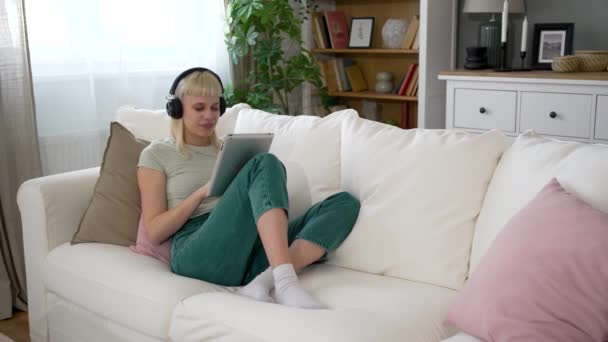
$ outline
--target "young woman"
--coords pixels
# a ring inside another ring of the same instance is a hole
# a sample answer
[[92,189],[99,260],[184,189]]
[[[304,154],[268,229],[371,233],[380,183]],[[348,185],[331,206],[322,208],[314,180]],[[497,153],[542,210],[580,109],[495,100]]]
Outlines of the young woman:
[[174,273],[226,286],[243,286],[237,293],[262,301],[275,302],[270,293],[274,287],[276,303],[303,308],[321,308],[325,307],[300,287],[296,272],[310,264],[318,261],[338,247],[349,234],[357,218],[360,206],[357,199],[345,192],[336,194],[313,206],[301,217],[288,221],[288,200],[285,168],[273,154],[259,154],[247,163],[233,181],[221,198],[208,198],[208,183],[215,162],[220,142],[215,132],[215,127],[220,116],[226,109],[221,81],[215,73],[203,68],[192,68],[178,75],[171,88],[166,110],[171,117],[171,138],[155,141],[142,151],[138,165],[138,183],[140,187],[144,225],[149,239],[158,244],[171,238],[171,269]]

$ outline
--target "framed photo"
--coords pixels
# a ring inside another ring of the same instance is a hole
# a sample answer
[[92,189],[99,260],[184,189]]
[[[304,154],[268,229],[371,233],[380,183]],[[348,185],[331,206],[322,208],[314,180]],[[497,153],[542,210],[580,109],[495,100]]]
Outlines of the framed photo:
[[532,69],[551,69],[551,65],[553,58],[566,55],[571,55],[573,52],[573,43],[574,23],[564,23],[560,24],[535,24],[534,28]]
[[353,17],[351,21],[351,29],[349,37],[349,48],[371,48],[372,37],[373,33],[374,22],[375,18],[373,17]]

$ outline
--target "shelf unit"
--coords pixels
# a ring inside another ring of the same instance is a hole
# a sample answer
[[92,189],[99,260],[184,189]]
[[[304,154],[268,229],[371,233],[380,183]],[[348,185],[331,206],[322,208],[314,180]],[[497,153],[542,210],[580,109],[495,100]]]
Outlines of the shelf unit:
[[361,91],[359,92],[330,92],[329,94],[330,96],[347,98],[360,99],[372,99],[388,101],[413,102],[417,102],[419,97],[413,96],[401,96],[393,94],[387,94],[379,93],[372,91]]
[[406,55],[413,54],[418,54],[419,52],[418,50],[406,49],[328,49],[314,48],[311,50],[313,53],[336,54],[408,54]]
[[[333,10],[344,11],[349,29],[352,17],[375,17],[371,49],[316,49],[312,36],[312,28],[308,25],[306,38],[316,59],[345,58],[353,59],[361,69],[367,81],[369,90],[362,92],[330,92],[330,96],[338,97],[349,106],[361,112],[362,100],[375,100],[378,105],[381,119],[400,122],[403,105],[406,102],[409,114],[408,123],[409,128],[445,128],[445,83],[437,79],[439,71],[452,68],[454,39],[453,33],[455,16],[457,5],[455,0],[325,0],[326,6],[322,6],[321,11]],[[414,15],[420,15],[419,42],[419,50],[403,49],[382,49],[382,27],[388,18],[402,18],[410,22]],[[400,81],[411,63],[419,63],[419,80],[418,97],[400,96],[393,94],[383,94],[374,92],[376,72],[387,71],[393,75],[393,85]],[[315,94],[310,92],[304,97]],[[434,24],[429,27],[429,21]]]

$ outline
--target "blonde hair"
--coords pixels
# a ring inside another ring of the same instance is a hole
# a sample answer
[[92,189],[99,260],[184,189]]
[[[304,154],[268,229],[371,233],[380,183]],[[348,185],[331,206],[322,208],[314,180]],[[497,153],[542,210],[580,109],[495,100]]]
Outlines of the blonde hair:
[[[179,81],[175,91],[175,96],[183,102],[183,96],[223,96],[221,84],[215,76],[209,72],[203,71],[195,71]],[[171,134],[176,143],[176,148],[181,155],[188,158],[191,153],[185,144],[184,135],[183,115],[181,119],[171,119]],[[219,150],[221,143],[214,129],[211,138],[211,143]]]

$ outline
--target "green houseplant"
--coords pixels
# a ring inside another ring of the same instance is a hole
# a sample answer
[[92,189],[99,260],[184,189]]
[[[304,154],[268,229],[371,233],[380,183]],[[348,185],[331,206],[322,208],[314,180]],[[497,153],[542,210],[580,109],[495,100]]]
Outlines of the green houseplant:
[[[328,102],[327,89],[322,86],[320,69],[311,53],[304,46],[301,34],[301,25],[317,7],[312,0],[297,0],[295,6],[291,6],[289,0],[229,0],[227,8],[227,20],[228,28],[225,39],[231,61],[235,65],[245,61],[251,64],[249,75],[227,87],[226,94],[228,106],[240,102],[245,102],[256,108],[272,112],[285,114],[289,113],[289,93],[307,81],[316,89],[326,107]],[[287,42],[298,51],[288,55],[284,46]]]

